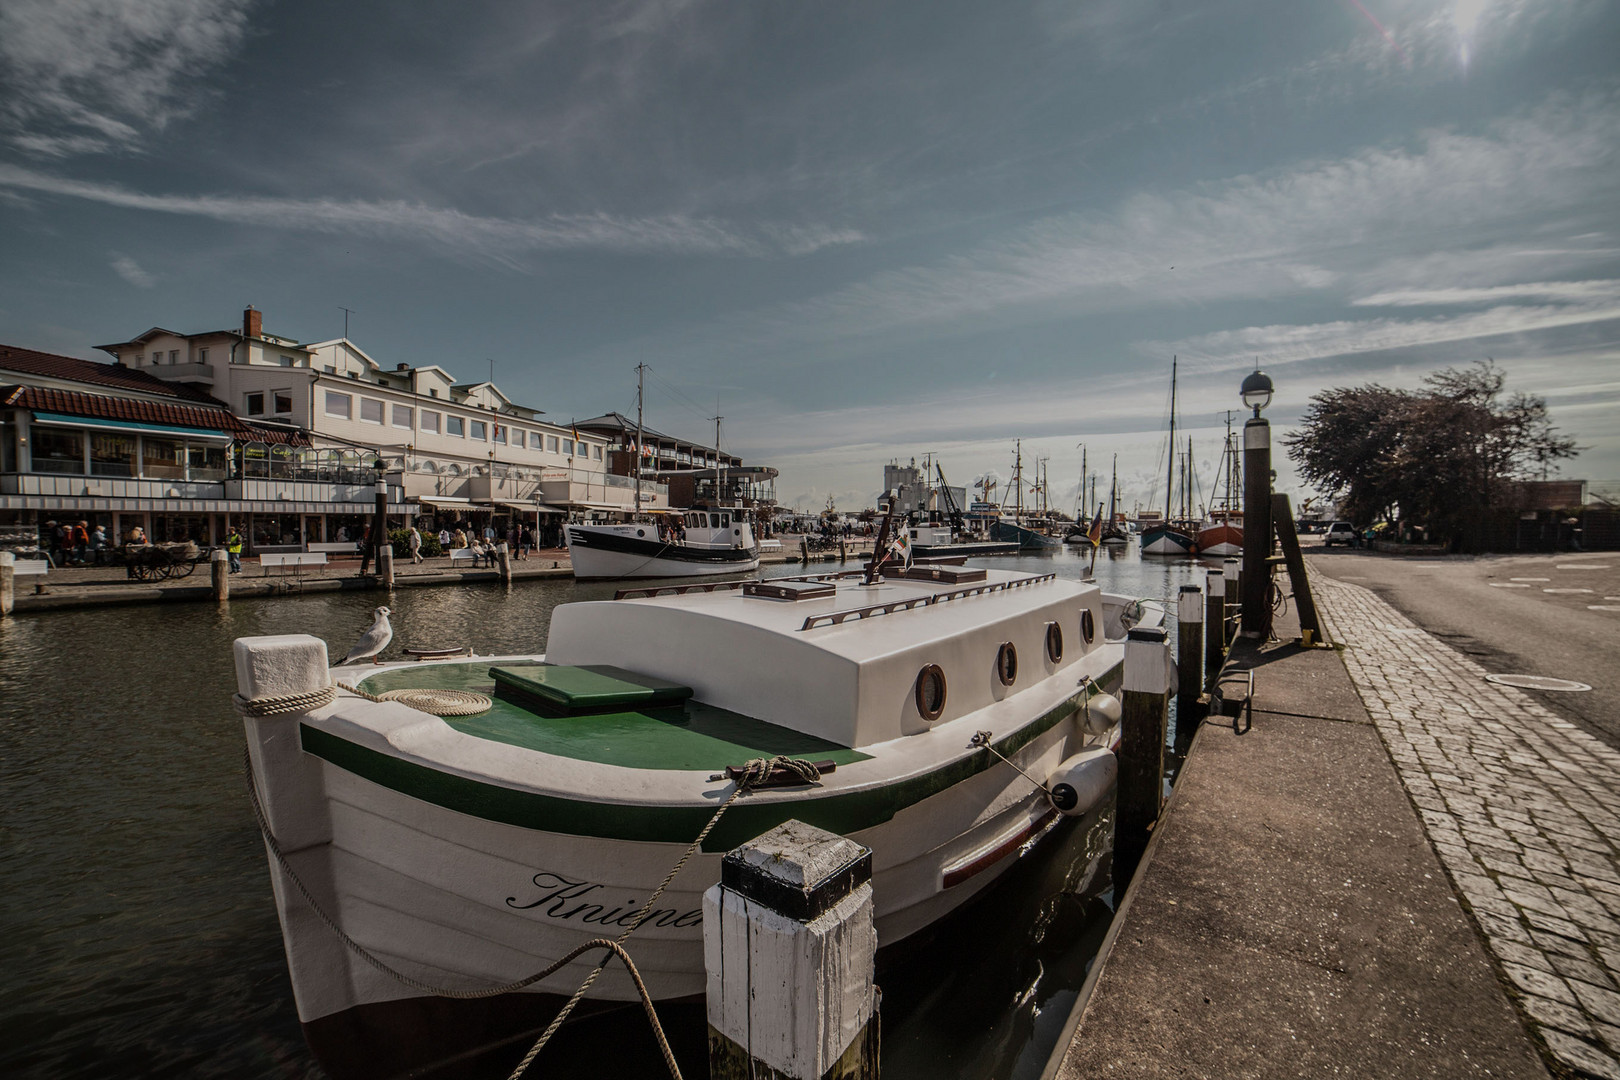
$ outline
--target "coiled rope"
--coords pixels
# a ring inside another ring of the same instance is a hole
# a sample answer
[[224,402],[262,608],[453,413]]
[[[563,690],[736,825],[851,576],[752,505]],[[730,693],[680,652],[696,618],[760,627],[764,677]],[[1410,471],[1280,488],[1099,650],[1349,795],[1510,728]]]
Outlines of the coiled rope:
[[[645,920],[655,904],[739,796],[766,781],[776,767],[787,768],[807,784],[820,785],[819,772],[813,762],[781,755],[746,761],[736,785],[633,918],[628,928],[617,939],[597,938],[583,943],[549,966],[518,981],[483,989],[462,989],[434,986],[393,968],[350,937],[322,907],[288,861],[271,830],[254,781],[250,751],[244,747],[244,771],[252,808],[262,835],[274,859],[322,924],[344,945],[372,967],[408,987],[430,995],[462,1000],[489,998],[521,990],[557,972],[581,954],[599,948],[607,951],[509,1076],[509,1080],[519,1080],[614,957],[621,959],[634,983],[664,1059],[674,1080],[683,1079],[644,982],[623,945]],[[232,700],[245,715],[266,716],[313,710],[335,700],[339,687],[330,686],[306,693],[246,699],[237,694]],[[384,699],[345,685],[341,689],[373,701]]]

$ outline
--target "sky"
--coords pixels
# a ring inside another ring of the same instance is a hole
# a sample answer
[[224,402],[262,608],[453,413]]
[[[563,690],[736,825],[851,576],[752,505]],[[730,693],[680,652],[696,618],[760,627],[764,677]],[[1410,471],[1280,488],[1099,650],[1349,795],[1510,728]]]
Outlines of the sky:
[[[262,309],[266,331],[308,342],[348,335],[383,365],[438,363],[467,381],[493,375],[509,396],[561,420],[635,409],[635,364],[649,364],[648,425],[703,441],[721,413],[727,450],[780,469],[780,500],[806,507],[872,505],[885,461],[935,455],[953,484],[1011,475],[1016,440],[1026,465],[1045,457],[1052,500],[1072,513],[1082,454],[1106,481],[1116,453],[1126,506],[1162,500],[1171,357],[1179,363],[1178,410],[1207,490],[1241,378],[1259,364],[1278,386],[1269,416],[1280,441],[1321,389],[1372,382],[1414,388],[1428,371],[1493,358],[1514,388],[1546,397],[1554,422],[1584,449],[1562,472],[1620,492],[1620,5],[1592,0],[1145,0],[829,3],[597,0],[581,3],[306,3],[266,0],[0,0],[0,342],[85,357],[158,324],[185,333],[236,326],[246,304]],[[1279,448],[1279,487],[1305,496]]]

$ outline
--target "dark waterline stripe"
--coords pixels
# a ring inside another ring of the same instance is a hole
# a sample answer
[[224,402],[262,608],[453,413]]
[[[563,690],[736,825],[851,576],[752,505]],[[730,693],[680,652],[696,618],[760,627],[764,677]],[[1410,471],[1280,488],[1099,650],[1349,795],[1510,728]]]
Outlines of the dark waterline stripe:
[[[641,842],[688,843],[713,814],[713,806],[633,806],[584,801],[523,791],[455,775],[380,752],[303,723],[299,725],[303,750],[376,784],[461,814],[540,831]],[[788,802],[735,803],[704,843],[703,851],[724,852],[793,817],[844,836],[889,821],[898,812],[961,782],[1000,762],[988,753],[972,753],[925,774],[880,788]],[[1086,704],[1094,691],[1092,684],[993,745],[1000,753],[1010,756]],[[1122,663],[1105,672],[1100,683],[1111,686],[1122,673]]]

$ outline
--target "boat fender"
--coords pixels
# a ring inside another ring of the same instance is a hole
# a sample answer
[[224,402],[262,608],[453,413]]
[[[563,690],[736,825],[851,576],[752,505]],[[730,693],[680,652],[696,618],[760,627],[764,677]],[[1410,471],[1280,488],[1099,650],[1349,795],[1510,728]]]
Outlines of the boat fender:
[[1088,735],[1101,736],[1106,734],[1122,722],[1122,706],[1120,700],[1112,694],[1101,693],[1092,697],[1085,706],[1083,721],[1084,729]]
[[1099,747],[1090,749],[1066,759],[1058,765],[1048,780],[1047,788],[1052,806],[1067,816],[1081,816],[1096,807],[1115,785],[1118,773],[1118,763],[1115,754],[1106,748]]

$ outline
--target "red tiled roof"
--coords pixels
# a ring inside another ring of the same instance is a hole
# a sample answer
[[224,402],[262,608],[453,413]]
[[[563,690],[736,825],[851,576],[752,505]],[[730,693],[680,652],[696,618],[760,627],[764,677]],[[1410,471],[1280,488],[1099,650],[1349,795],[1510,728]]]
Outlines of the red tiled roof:
[[0,371],[12,372],[141,392],[205,404],[216,407],[225,407],[223,403],[204,392],[184,385],[163,380],[143,371],[115,364],[90,361],[13,346],[0,344]]
[[201,428],[225,432],[242,441],[310,445],[305,432],[257,426],[236,416],[227,409],[201,405],[164,403],[39,387],[0,386],[0,405],[89,418]]

